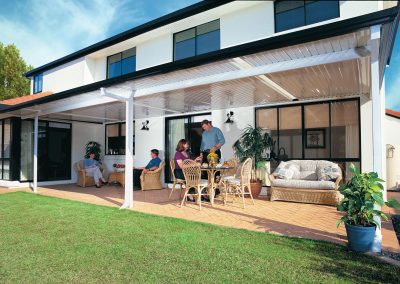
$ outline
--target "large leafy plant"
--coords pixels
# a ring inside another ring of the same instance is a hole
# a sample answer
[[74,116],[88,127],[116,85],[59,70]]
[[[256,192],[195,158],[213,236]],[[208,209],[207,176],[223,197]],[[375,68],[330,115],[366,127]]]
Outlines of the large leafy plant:
[[235,152],[236,157],[243,163],[247,158],[251,158],[253,161],[253,179],[254,181],[257,169],[264,167],[264,162],[267,160],[266,151],[268,149],[272,150],[275,144],[275,143],[269,134],[258,127],[253,127],[249,125],[244,129],[242,134],[238,140],[233,144],[233,148]]
[[361,173],[352,163],[349,169],[354,176],[347,183],[340,186],[339,191],[344,197],[337,206],[337,210],[345,213],[345,215],[338,221],[337,226],[344,222],[351,225],[362,226],[366,227],[375,225],[379,227],[379,224],[376,220],[375,216],[380,217],[387,220],[388,218],[382,211],[378,209],[376,205],[382,206],[386,205],[390,207],[400,208],[400,203],[393,199],[385,202],[383,198],[383,186],[382,184],[383,180],[379,178],[377,173],[373,172],[365,173]]
[[88,159],[90,155],[91,152],[94,152],[95,155],[94,159],[98,161],[99,162],[101,162],[101,144],[100,144],[97,142],[93,141],[89,141],[85,146],[85,158]]

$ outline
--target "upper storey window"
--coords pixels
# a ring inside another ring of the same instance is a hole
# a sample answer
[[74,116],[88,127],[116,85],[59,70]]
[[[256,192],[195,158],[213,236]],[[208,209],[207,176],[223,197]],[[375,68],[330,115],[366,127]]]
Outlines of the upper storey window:
[[220,23],[219,19],[175,34],[174,35],[174,60],[182,59],[202,54],[220,49]]
[[279,0],[275,2],[275,32],[279,32],[327,20],[339,17],[339,0],[321,1],[297,1]]
[[39,74],[34,76],[33,85],[33,94],[42,92],[43,78],[43,74]]
[[107,78],[111,78],[116,77],[136,71],[136,48],[132,48],[127,50],[113,55],[108,57],[107,60]]

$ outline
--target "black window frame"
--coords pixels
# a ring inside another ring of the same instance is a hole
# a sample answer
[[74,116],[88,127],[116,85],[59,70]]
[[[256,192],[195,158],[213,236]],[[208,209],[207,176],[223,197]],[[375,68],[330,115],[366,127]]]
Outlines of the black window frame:
[[[111,55],[107,56],[106,63],[106,79],[116,78],[125,75],[125,74],[122,74],[122,60],[126,58],[124,58],[123,57],[123,53],[132,49],[135,49],[135,55],[130,56],[126,57],[127,58],[131,57],[135,57],[135,70],[132,71],[126,74],[129,74],[137,71],[137,59],[136,61],[137,56],[137,52],[136,47],[133,47],[128,49]],[[112,77],[109,77],[109,59],[114,56],[117,56],[115,55],[120,55],[121,59],[119,61],[121,66],[121,70],[120,75]]]
[[[340,162],[356,162],[361,164],[362,157],[361,138],[361,119],[360,98],[349,98],[347,99],[326,100],[315,102],[311,102],[291,104],[269,106],[257,107],[255,108],[254,117],[255,124],[257,127],[257,113],[259,110],[270,109],[277,109],[277,138],[275,148],[275,150],[279,149],[279,109],[287,107],[291,107],[300,106],[302,115],[302,126],[301,130],[302,134],[302,154],[301,158],[294,158],[297,160],[326,160]],[[358,119],[359,151],[357,158],[340,158],[332,157],[332,149],[333,145],[330,142],[329,158],[305,158],[305,145],[304,141],[305,137],[305,132],[307,129],[304,124],[305,120],[305,116],[304,107],[309,105],[324,104],[329,104],[329,127],[327,127],[329,132],[329,139],[332,139],[332,135],[331,108],[333,103],[342,102],[346,102],[348,101],[353,101],[357,102],[358,114]],[[295,159],[288,156],[288,160]]]
[[[42,92],[43,88],[43,73],[42,73],[35,75],[33,78],[33,86],[32,93],[34,94]],[[39,77],[40,87],[40,89],[36,89],[36,81]]]
[[[199,26],[205,25],[211,23],[215,21],[218,21],[219,28],[216,30],[212,30],[215,31],[219,30],[220,39],[221,39],[221,31],[220,18],[213,20],[184,30],[182,30],[173,34],[173,38],[172,42],[173,48],[173,61],[183,60],[189,58],[199,55],[197,51],[197,42],[198,32],[197,30]],[[187,57],[179,59],[176,59],[175,53],[176,49],[176,41],[175,39],[178,34],[194,29],[195,31],[195,37],[194,35],[195,43],[195,54],[192,56]],[[219,45],[219,51],[221,48],[221,40],[220,40]],[[203,54],[207,54],[208,52],[204,53],[200,53]]]
[[[306,7],[308,0],[303,0],[303,7],[304,19],[304,23],[303,25],[287,29],[278,31],[277,29],[276,22],[277,24],[276,17],[277,14],[276,9],[276,4],[280,2],[289,1],[290,3],[290,0],[276,0],[278,1],[274,1],[274,32],[277,33],[286,31],[297,28],[307,26],[312,24],[307,24],[307,18]],[[328,0],[330,2],[334,1],[337,2],[337,10],[338,8],[337,15],[339,16],[330,19],[326,19],[329,20],[339,18],[340,18],[340,0]],[[327,20],[323,20],[318,22],[312,23],[313,24],[325,21]],[[325,0],[319,0],[315,1],[312,2],[325,1],[327,1]],[[298,8],[294,8],[285,11],[285,12],[288,11]]]
[[[107,138],[108,140],[107,133],[107,126],[114,125],[118,125],[118,136],[118,140],[121,140],[121,137],[125,137],[126,140],[126,136],[124,136],[121,135],[122,129],[122,125],[125,124],[125,129],[126,127],[126,122],[117,122],[115,123],[109,123],[105,124],[105,129],[104,127],[105,133],[105,144],[104,142],[105,148],[105,155],[110,156],[124,155],[126,154],[125,143],[124,143],[119,146],[123,146],[123,149],[125,149],[125,153],[121,154],[122,153],[113,154],[109,154],[108,151],[109,150],[108,147]],[[133,133],[133,155],[135,155],[135,131]],[[134,130],[135,128],[135,121],[133,121],[134,126]],[[125,130],[125,135],[126,135],[126,128]],[[121,141],[118,142],[121,143]]]

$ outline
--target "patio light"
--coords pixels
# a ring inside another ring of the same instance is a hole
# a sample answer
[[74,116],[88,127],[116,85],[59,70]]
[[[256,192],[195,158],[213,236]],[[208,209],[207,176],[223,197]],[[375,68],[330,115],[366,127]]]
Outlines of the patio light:
[[225,123],[234,123],[233,118],[234,113],[235,112],[231,111],[227,113],[227,121],[226,119]]
[[142,126],[141,130],[147,130],[148,131],[149,130],[148,123],[149,125],[149,120],[144,121],[146,122],[142,122]]

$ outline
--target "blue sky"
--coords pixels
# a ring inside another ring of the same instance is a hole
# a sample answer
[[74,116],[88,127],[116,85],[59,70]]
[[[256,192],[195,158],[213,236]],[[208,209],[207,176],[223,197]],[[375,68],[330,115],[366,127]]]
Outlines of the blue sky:
[[[199,0],[76,0],[0,0],[0,42],[7,44],[14,43],[20,50],[23,57],[27,63],[37,67],[116,34],[199,1]],[[386,69],[386,107],[400,111],[400,96],[398,90],[400,90],[400,43],[399,37],[395,44],[390,66]],[[400,28],[397,36],[400,37]]]

